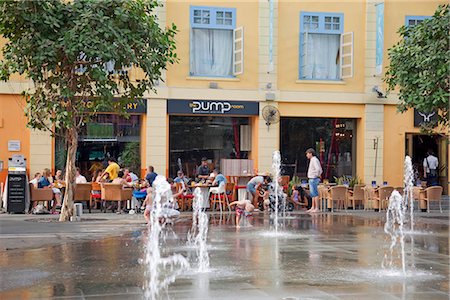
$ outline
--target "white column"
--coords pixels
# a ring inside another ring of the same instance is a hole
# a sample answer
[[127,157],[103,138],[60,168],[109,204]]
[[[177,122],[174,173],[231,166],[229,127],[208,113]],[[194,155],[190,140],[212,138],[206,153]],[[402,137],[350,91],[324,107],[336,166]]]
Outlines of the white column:
[[168,148],[167,141],[167,99],[158,99],[154,98],[147,100],[146,136],[146,155],[145,162],[146,166],[152,165],[155,169],[155,172],[161,175],[166,175],[166,169],[169,167],[166,165]]
[[[262,102],[260,102],[260,115],[258,123],[258,172],[270,172],[272,163],[272,155],[275,150],[279,150],[279,142],[280,130],[279,123],[272,124],[268,127],[261,114],[262,109],[267,105],[279,106],[276,101],[265,101],[267,93],[275,93],[275,99],[278,100],[279,94],[277,90],[277,56],[278,52],[277,47],[278,19],[278,0],[259,0],[259,43],[258,47],[259,59],[259,95]],[[272,38],[270,38],[270,2],[273,3],[273,25]],[[272,43],[272,67],[270,64],[270,43]]]
[[[258,159],[259,163],[258,172],[271,172],[272,160],[272,155],[275,150],[279,150],[279,138],[280,128],[279,123],[268,126],[267,127],[266,122],[261,116],[258,123],[258,134],[259,144]],[[263,108],[267,105],[272,105],[276,107],[278,106],[276,102],[260,102],[260,117]]]
[[52,138],[49,132],[37,130],[30,130],[30,160],[29,164],[30,168],[30,175],[31,177],[38,172],[42,173],[43,169],[47,168],[51,169],[52,165]]
[[384,140],[384,106],[375,104],[366,104],[365,111],[365,124],[364,147],[364,183],[369,184],[375,180],[379,184],[383,184],[383,162]]

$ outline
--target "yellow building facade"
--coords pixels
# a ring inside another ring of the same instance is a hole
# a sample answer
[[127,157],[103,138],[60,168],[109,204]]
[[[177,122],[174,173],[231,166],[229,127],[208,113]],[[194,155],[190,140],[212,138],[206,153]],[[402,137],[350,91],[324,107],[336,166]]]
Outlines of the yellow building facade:
[[[357,176],[364,182],[386,182],[394,186],[402,186],[404,155],[410,154],[419,169],[426,150],[431,147],[438,155],[442,167],[441,176],[444,187],[448,187],[448,144],[446,134],[429,137],[421,135],[419,128],[414,126],[414,111],[401,114],[396,113],[397,98],[394,92],[384,99],[377,92],[384,94],[382,75],[388,63],[387,49],[398,41],[398,28],[410,21],[417,22],[432,15],[437,7],[446,1],[424,0],[411,2],[398,0],[296,1],[283,0],[255,1],[179,1],[165,0],[157,11],[161,27],[175,22],[179,31],[176,38],[179,63],[169,67],[156,89],[157,93],[147,93],[145,110],[136,113],[133,129],[124,124],[120,132],[133,132],[133,140],[139,142],[142,174],[148,165],[153,165],[158,173],[173,177],[181,166],[190,176],[203,155],[218,167],[222,159],[231,158],[251,159],[254,163],[253,168],[259,172],[271,171],[272,152],[280,149],[286,173],[304,177],[306,172],[305,150],[311,147],[316,149],[324,167],[324,175],[331,180],[342,175]],[[7,157],[15,153],[5,148],[9,140],[23,140],[23,154],[27,157],[31,174],[48,167],[56,168],[57,152],[55,142],[48,134],[25,129],[19,96],[21,89],[32,85],[23,78],[13,77],[9,83],[0,83],[0,161],[4,161],[3,171],[5,175]],[[87,149],[102,142],[103,152],[118,156],[111,144],[129,141],[125,138],[115,140],[86,138],[81,144]],[[87,160],[100,159],[100,148],[85,155]],[[140,69],[129,72],[137,80],[141,75]],[[115,123],[114,118],[105,118],[104,123]]]

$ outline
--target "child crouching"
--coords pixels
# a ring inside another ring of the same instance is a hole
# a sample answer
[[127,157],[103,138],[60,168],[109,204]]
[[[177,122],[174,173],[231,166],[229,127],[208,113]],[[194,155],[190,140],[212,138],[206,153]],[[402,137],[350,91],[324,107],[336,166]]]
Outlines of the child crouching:
[[234,201],[229,204],[230,207],[235,206],[236,214],[236,227],[239,228],[240,226],[240,222],[242,214],[243,215],[247,218],[251,216],[254,209],[254,207],[249,200],[242,200],[238,201]]

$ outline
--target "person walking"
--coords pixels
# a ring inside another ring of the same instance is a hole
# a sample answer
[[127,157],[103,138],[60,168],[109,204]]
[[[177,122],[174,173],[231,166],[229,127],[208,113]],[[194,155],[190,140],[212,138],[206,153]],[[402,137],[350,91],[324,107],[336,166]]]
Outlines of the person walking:
[[424,160],[423,162],[424,172],[424,178],[425,178],[427,182],[427,186],[434,186],[438,185],[437,178],[438,180],[438,159],[435,155],[434,157],[434,153],[430,148],[427,152],[427,156]]
[[312,207],[306,212],[319,212],[319,201],[318,186],[320,181],[320,177],[323,171],[319,160],[315,154],[315,150],[311,148],[306,150],[306,156],[309,160],[309,165],[307,174],[309,182],[310,195],[312,198]]

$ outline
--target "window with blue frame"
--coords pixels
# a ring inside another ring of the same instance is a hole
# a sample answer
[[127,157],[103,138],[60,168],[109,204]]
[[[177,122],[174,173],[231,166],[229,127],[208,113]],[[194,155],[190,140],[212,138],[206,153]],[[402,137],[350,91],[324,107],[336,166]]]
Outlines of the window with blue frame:
[[339,80],[341,76],[340,62],[341,36],[343,32],[344,16],[340,13],[325,13],[301,12],[300,17],[300,59],[299,78],[310,80]]
[[236,9],[230,8],[207,7],[191,6],[190,11],[191,37],[190,35],[190,76],[197,76],[229,77],[233,76],[233,66],[234,32],[236,25]]
[[415,26],[419,24],[425,20],[431,18],[430,16],[406,16],[405,24],[407,27],[411,27]]

